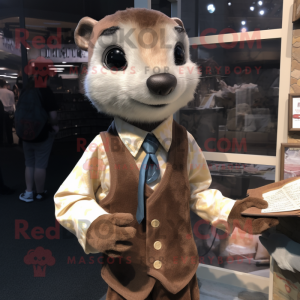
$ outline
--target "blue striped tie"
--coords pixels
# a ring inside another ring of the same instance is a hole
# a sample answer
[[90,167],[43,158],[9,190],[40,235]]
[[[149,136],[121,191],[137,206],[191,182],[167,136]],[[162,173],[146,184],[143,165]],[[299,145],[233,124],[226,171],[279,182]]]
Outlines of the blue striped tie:
[[139,176],[138,195],[138,206],[136,216],[138,223],[140,224],[144,218],[145,214],[144,201],[144,193],[145,181],[148,185],[158,179],[160,172],[159,164],[157,158],[155,154],[159,146],[159,142],[154,135],[148,133],[142,145],[143,150],[147,153],[142,163],[140,170]]

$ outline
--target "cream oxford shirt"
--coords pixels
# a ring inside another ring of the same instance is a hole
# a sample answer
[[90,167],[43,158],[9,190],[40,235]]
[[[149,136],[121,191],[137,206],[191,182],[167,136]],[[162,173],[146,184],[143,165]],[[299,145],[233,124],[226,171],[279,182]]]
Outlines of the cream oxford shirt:
[[[86,243],[86,234],[90,224],[102,214],[108,214],[97,204],[107,196],[110,189],[110,172],[108,160],[104,148],[103,142],[99,134],[86,149],[84,153],[72,171],[57,191],[54,197],[56,218],[61,225],[77,236],[79,242],[87,254],[93,252]],[[204,155],[191,134],[187,132],[189,150],[188,154],[187,169],[189,178],[191,198],[190,199],[190,207],[196,214],[216,227],[226,231],[226,224],[228,216],[235,202],[234,200],[224,197],[219,190],[209,189],[212,181],[210,173]],[[120,138],[134,158],[139,170],[143,160],[146,155],[141,146],[148,132],[140,129],[116,117],[115,124]],[[152,132],[160,142],[159,148],[156,153],[160,168],[161,175],[159,179],[151,184],[150,187],[155,190],[158,185],[166,169],[166,163],[172,139],[172,127],[173,117],[171,116]]]

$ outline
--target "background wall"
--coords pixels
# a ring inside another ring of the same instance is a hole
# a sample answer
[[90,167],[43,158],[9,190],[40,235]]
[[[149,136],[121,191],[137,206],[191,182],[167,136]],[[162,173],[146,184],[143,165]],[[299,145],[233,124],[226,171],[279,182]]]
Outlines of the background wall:
[[[295,22],[293,31],[292,50],[292,58],[291,69],[290,88],[290,93],[295,93],[300,94],[300,24]],[[288,137],[288,142],[291,143],[300,143],[300,133],[298,132],[289,132]]]

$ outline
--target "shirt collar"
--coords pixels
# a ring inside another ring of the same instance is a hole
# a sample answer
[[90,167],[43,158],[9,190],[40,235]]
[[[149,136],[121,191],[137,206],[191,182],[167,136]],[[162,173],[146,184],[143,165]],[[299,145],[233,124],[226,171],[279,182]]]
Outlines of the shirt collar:
[[[136,156],[141,147],[146,136],[149,132],[143,130],[132,125],[117,117],[114,118],[117,131],[120,138],[126,147],[134,157]],[[169,117],[155,129],[152,132],[158,140],[167,153],[170,148],[172,140],[172,129],[173,117],[172,115]]]

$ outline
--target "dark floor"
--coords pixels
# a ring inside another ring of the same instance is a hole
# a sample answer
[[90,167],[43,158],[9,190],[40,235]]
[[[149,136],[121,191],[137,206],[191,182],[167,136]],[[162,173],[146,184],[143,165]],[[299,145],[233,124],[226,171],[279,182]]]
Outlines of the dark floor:
[[[43,202],[26,203],[18,200],[19,194],[25,190],[24,173],[25,168],[22,149],[18,146],[12,148],[0,147],[0,164],[4,178],[6,184],[16,189],[15,194],[8,196],[1,195],[1,208],[0,223],[2,228],[0,249],[1,263],[0,281],[1,285],[1,299],[51,300],[56,299],[74,300],[72,299],[99,300],[106,292],[107,286],[100,276],[101,266],[96,259],[101,255],[95,255],[93,264],[89,256],[85,255],[76,238],[62,228],[57,231],[55,239],[48,239],[50,234],[40,234],[55,225],[53,195],[73,168],[82,154],[76,151],[76,143],[62,143],[56,142],[50,158],[46,183],[49,199]],[[29,250],[35,250],[38,246],[51,251],[55,261],[54,265],[46,267],[45,277],[34,277],[34,266],[25,264],[24,259]],[[25,238],[22,235],[22,229],[24,225]],[[41,227],[33,232],[33,227]],[[68,262],[68,258],[73,259],[72,263]],[[51,231],[50,235],[55,235],[55,231]]]

